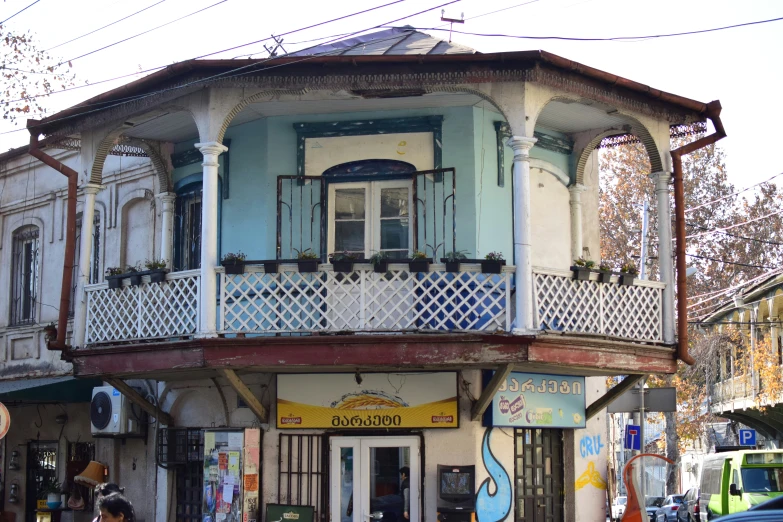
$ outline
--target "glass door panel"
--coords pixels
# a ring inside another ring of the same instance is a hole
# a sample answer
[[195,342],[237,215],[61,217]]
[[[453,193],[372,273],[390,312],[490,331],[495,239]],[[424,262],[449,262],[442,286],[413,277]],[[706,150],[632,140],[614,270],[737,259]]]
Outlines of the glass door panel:
[[355,494],[359,487],[359,471],[358,467],[359,447],[359,439],[351,438],[332,438],[331,443],[331,469],[330,473],[331,493],[331,520],[342,522],[362,522],[360,505],[354,506],[354,498],[361,498]]
[[341,252],[345,251],[361,255],[365,254],[366,246],[366,188],[339,188],[334,191],[334,252]]
[[409,216],[410,198],[410,190],[408,186],[389,188],[380,188],[379,201],[379,220],[380,224],[379,245],[379,250],[387,252],[388,257],[395,259],[407,258],[410,246],[410,220]]

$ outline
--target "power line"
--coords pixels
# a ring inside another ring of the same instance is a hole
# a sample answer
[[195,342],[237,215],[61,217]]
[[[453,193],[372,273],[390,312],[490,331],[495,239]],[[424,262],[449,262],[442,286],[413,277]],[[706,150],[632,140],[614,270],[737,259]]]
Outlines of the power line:
[[769,217],[783,213],[783,210],[774,212],[743,222],[735,224],[725,227],[715,229],[705,232],[686,236],[686,239],[696,238],[715,233],[721,232],[758,221]]
[[[274,65],[266,68],[253,71],[237,72],[244,70],[257,67],[271,60],[287,56],[293,53],[277,57],[271,57],[265,60],[246,65],[205,78],[195,80],[182,85],[176,86],[126,98],[94,104],[113,103],[110,105],[48,121],[45,124],[49,124],[74,118],[122,105],[129,102],[164,93],[188,87],[197,84],[203,84],[221,78],[231,78],[245,75],[251,72],[258,72],[268,70],[312,60],[322,56],[326,56],[338,52],[343,52],[344,48],[333,51],[314,55],[292,62]],[[460,1],[462,0],[451,0],[451,1],[375,26],[356,31],[350,35],[362,33],[392,23],[428,12]],[[1,135],[28,129],[17,129],[0,133]],[[386,40],[394,40],[398,38],[396,35]]]
[[[520,39],[543,40],[558,40],[587,42],[594,41],[622,41],[639,40],[659,38],[679,36],[699,34],[767,23],[783,20],[783,17],[749,22],[714,28],[674,33],[639,36],[613,37],[603,38],[588,38],[572,37],[550,36],[534,36],[512,35],[497,33],[478,33],[455,30],[451,31],[454,33],[474,36],[491,37],[498,37]],[[416,28],[420,30],[431,30],[446,31],[448,30],[437,27],[430,28]]]
[[727,261],[719,259],[691,254],[686,254],[687,257],[696,258],[726,264],[748,267],[754,268],[758,268],[771,270],[775,268],[771,267],[757,265],[741,263]]
[[1,22],[0,21],[0,25],[5,24],[5,23],[24,11],[31,7],[40,1],[41,0],[36,0],[22,9]]
[[49,48],[44,51],[48,52],[54,49],[62,46],[85,37],[132,17],[136,15],[160,4],[167,0],[159,0],[158,2],[133,13],[115,21],[94,30],[72,39],[61,43]]
[[783,173],[779,173],[764,181],[755,184],[745,188],[736,192],[711,201],[706,202],[691,208],[685,210],[685,214],[703,207],[723,200],[737,195],[747,191],[757,186],[767,183],[772,180],[782,175]]
[[[724,232],[716,231],[716,233],[739,239],[777,246],[783,246],[783,243],[763,240],[734,234],[728,232]],[[689,222],[686,222],[686,225],[701,229],[702,230],[713,231],[708,227],[704,227],[704,226]]]
[[105,46],[94,50],[71,59],[60,62],[57,66],[59,66],[65,63],[70,63],[78,59],[98,52],[143,35],[161,28],[172,24],[199,13],[226,2],[229,0],[220,0],[214,4],[190,13],[181,17],[158,26]]
[[[97,85],[128,77],[151,72],[167,67],[167,64],[111,78],[90,83],[85,85],[68,88],[53,92],[34,95],[32,98],[44,96],[49,96]],[[402,2],[407,0],[396,0],[391,2],[322,22],[280,34],[279,37],[292,34],[344,19],[362,14],[391,5]],[[270,37],[206,54],[194,57],[188,60],[195,60],[262,42],[273,39]],[[321,40],[325,38],[342,37],[348,35],[357,33],[344,33],[342,34],[316,39],[310,41]],[[0,135],[19,131],[25,129],[15,129],[17,130],[2,132]],[[8,100],[7,103],[12,103],[23,101],[23,99]]]
[[774,276],[783,271],[783,269],[777,269],[777,273],[775,271],[757,276],[751,279],[727,288],[723,289],[696,295],[694,296],[689,296],[688,299],[693,299],[710,296],[714,296],[708,299],[688,306],[694,306],[719,297],[726,294],[731,291],[746,286],[759,280]]

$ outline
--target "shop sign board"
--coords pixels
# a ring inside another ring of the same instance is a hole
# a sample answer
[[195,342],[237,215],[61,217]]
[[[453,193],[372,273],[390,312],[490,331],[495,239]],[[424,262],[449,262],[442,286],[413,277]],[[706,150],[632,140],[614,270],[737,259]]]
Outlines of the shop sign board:
[[266,504],[266,516],[265,520],[269,522],[314,522],[314,506],[292,505]]
[[[484,426],[550,428],[586,428],[586,407],[584,390],[585,386],[585,377],[573,376],[511,372],[505,381],[501,384],[485,414]],[[491,378],[493,372],[485,372],[485,387]]]
[[4,404],[0,403],[0,440],[4,438],[7,434],[9,430],[10,426],[10,414],[8,410]]
[[426,428],[458,428],[457,372],[416,373],[304,374],[279,374],[277,378],[277,428],[284,429],[316,428],[323,429]]

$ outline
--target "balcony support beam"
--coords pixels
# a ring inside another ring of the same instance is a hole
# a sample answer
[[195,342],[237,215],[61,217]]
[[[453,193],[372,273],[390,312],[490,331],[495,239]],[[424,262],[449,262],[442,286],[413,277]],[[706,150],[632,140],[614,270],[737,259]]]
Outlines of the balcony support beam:
[[218,169],[219,165],[218,160],[219,155],[229,149],[218,142],[207,142],[194,145],[203,153],[202,206],[201,239],[201,287],[200,292],[201,306],[199,332],[198,336],[204,338],[217,336],[216,330],[217,312],[215,305],[215,298],[217,294],[217,276],[215,269],[218,264]]
[[602,396],[588,406],[586,410],[586,419],[590,419],[601,411],[627,391],[632,388],[646,376],[643,375],[628,375],[622,381],[609,390]]
[[173,417],[148,401],[134,389],[124,381],[118,378],[108,377],[103,379],[123,394],[129,400],[138,406],[144,411],[155,418],[160,422],[168,426],[174,426],[174,421]]
[[256,416],[260,422],[264,423],[268,422],[268,412],[265,408],[236,373],[234,370],[225,368],[221,370],[222,375],[226,378],[231,386],[246,403],[251,410]]
[[494,397],[497,391],[511,373],[513,368],[513,364],[506,364],[499,367],[495,372],[493,376],[487,385],[483,390],[477,402],[473,405],[471,417],[473,421],[479,421]]
[[532,262],[530,174],[529,152],[538,139],[522,136],[512,136],[507,143],[514,150],[513,168],[513,194],[514,248],[516,299],[516,308],[514,333],[527,334],[534,330],[534,312]]

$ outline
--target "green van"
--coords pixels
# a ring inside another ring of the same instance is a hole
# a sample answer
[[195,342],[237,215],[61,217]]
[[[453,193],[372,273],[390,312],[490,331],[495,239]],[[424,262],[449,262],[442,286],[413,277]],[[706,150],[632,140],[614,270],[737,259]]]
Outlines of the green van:
[[702,522],[728,514],[745,511],[751,507],[783,494],[783,450],[743,450],[725,452],[706,455],[703,462],[700,483],[701,494],[700,501],[700,516]]

